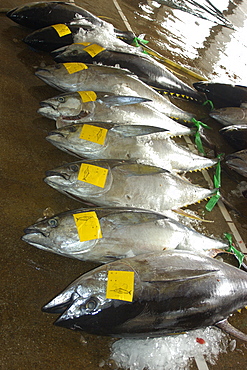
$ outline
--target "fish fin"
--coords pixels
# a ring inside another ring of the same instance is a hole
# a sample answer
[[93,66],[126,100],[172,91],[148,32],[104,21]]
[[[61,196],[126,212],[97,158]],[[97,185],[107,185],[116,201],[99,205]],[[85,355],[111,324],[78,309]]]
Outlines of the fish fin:
[[119,133],[125,137],[131,137],[142,136],[151,134],[155,133],[159,133],[168,132],[168,130],[151,126],[139,125],[131,125],[127,124],[127,125],[120,124],[119,126],[115,125],[112,131]]
[[103,102],[107,107],[116,106],[121,106],[135,104],[151,101],[151,100],[146,98],[135,96],[127,96],[116,95],[112,96],[107,96],[100,99],[99,100]]
[[221,329],[231,335],[235,337],[244,341],[247,341],[247,334],[244,333],[234,327],[229,323],[227,319],[225,319],[215,324],[215,326],[219,327]]
[[184,216],[192,219],[199,220],[199,221],[211,223],[215,221],[211,220],[207,220],[203,219],[198,216],[193,215],[189,214],[183,210],[181,209],[177,209],[172,211],[182,216]]

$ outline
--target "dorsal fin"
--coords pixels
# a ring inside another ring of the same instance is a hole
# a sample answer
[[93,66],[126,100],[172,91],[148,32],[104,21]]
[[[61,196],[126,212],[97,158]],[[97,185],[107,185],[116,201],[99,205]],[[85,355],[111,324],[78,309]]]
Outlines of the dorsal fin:
[[215,324],[215,326],[216,326],[235,337],[244,341],[247,341],[247,334],[243,333],[239,330],[234,327],[225,319]]

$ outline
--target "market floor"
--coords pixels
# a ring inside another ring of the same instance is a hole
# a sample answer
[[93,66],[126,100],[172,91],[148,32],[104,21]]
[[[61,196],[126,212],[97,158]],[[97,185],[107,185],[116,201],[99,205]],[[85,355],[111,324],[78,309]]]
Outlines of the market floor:
[[[2,13],[0,17],[0,51],[1,67],[0,71],[1,91],[1,133],[0,137],[1,157],[1,195],[0,206],[1,212],[0,303],[1,332],[0,341],[0,368],[4,370],[40,369],[85,369],[89,370],[114,368],[114,364],[108,361],[111,339],[79,333],[53,326],[56,317],[41,312],[41,307],[68,285],[73,280],[96,265],[66,258],[39,250],[21,241],[23,230],[45,214],[58,213],[68,209],[79,208],[81,204],[68,198],[49,187],[43,181],[46,171],[66,162],[75,160],[51,145],[44,139],[47,133],[54,128],[54,122],[38,115],[37,111],[40,101],[58,94],[57,90],[45,85],[34,74],[35,68],[53,62],[48,54],[36,52],[28,48],[22,41],[23,37],[28,34],[29,30],[15,24]],[[246,369],[247,344],[237,340],[236,349],[220,356],[216,365],[209,365],[210,369]],[[112,1],[105,0],[97,5],[97,15],[101,14],[112,21],[117,28],[126,29]],[[209,234],[219,237],[228,230],[227,224],[217,208],[208,216],[216,222],[206,226]],[[120,2],[127,16],[132,22],[137,33],[142,33],[141,24],[136,23],[135,12],[137,5],[130,1]],[[236,313],[230,320],[241,330],[247,333],[247,313],[244,309],[242,313]],[[247,242],[247,211],[243,218],[232,214],[243,239]],[[237,183],[224,174],[225,184],[223,190],[227,197]],[[23,0],[6,0],[1,2],[1,6],[11,9],[27,2]],[[228,146],[216,132],[215,137],[220,150],[231,152],[232,148]],[[247,200],[231,197],[231,200],[244,214]],[[89,0],[84,2],[80,0],[76,3],[95,14],[95,8]],[[178,102],[182,106],[198,112],[201,108],[187,102]],[[201,174],[197,174],[196,181],[203,183],[204,179],[200,179]],[[216,131],[220,126],[212,122]],[[235,179],[239,181],[244,179],[236,175]],[[196,207],[202,214],[202,205]]]

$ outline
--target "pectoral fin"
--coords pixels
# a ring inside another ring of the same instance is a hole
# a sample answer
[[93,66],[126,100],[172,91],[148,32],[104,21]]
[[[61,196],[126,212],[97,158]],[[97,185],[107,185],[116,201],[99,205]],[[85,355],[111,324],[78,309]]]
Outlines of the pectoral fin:
[[244,341],[247,341],[247,334],[243,333],[239,330],[234,327],[233,327],[226,319],[221,321],[216,324],[215,325],[224,331],[233,336]]
[[109,107],[114,106],[122,106],[126,105],[142,103],[143,102],[152,101],[149,99],[136,96],[119,96],[115,95],[113,96],[107,96],[100,99],[105,105]]

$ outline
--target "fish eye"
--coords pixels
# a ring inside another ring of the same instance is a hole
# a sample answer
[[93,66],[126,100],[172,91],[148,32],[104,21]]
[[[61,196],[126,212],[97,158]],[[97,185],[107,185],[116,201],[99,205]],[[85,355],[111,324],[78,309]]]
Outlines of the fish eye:
[[69,169],[73,172],[77,172],[79,169],[78,165],[74,164],[70,166]]
[[69,126],[68,127],[68,131],[71,132],[76,132],[77,129],[76,126],[71,125]]
[[60,103],[64,103],[65,102],[65,98],[63,97],[58,97],[57,99]]
[[62,65],[58,63],[55,65],[55,69],[59,69],[63,66]]
[[78,55],[78,50],[73,50],[71,54],[74,55]]
[[92,311],[96,309],[98,305],[98,300],[95,298],[91,298],[86,302],[85,307],[87,310]]
[[48,225],[54,228],[57,227],[58,223],[58,220],[55,218],[53,218],[48,221]]

